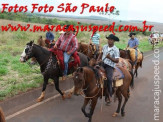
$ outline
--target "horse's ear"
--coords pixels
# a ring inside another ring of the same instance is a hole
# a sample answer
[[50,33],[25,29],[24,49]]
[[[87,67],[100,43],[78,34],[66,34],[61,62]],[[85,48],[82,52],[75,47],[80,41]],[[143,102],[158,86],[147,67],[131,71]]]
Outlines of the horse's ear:
[[83,68],[81,66],[80,71],[82,74],[83,72]]

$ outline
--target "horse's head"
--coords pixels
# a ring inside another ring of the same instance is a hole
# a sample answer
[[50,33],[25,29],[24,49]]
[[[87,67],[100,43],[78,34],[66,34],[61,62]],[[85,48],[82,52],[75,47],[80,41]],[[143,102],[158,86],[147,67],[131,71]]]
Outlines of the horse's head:
[[74,74],[74,77],[73,77],[75,89],[74,90],[74,95],[80,95],[80,91],[81,92],[84,85],[85,85],[84,72],[83,68],[79,67]]
[[130,50],[127,50],[119,49],[120,53],[120,57],[127,59],[130,59]]
[[32,57],[34,56],[32,55],[34,55],[32,51],[33,49],[33,47],[34,41],[29,41],[31,42],[27,43],[23,52],[21,55],[20,60],[20,62],[25,62]]
[[92,58],[89,62],[89,66],[90,66],[94,67],[96,64],[96,59]]

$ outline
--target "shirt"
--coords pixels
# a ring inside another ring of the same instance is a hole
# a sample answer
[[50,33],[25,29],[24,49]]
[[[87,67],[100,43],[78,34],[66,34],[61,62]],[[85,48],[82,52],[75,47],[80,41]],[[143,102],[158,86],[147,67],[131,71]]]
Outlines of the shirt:
[[54,40],[54,36],[52,32],[47,32],[46,35],[46,39],[50,41],[53,41]]
[[102,59],[104,63],[114,68],[115,68],[116,63],[105,57],[108,55],[109,53],[112,58],[119,58],[120,57],[119,53],[119,49],[114,45],[113,47],[109,47],[108,45],[104,45],[103,50],[102,49],[103,54]]
[[[136,38],[132,39],[129,39],[128,44],[130,48],[134,48],[132,47],[139,45],[139,40]],[[135,49],[137,49],[136,47]]]
[[63,51],[66,52],[70,52],[70,54],[72,54],[77,50],[78,46],[78,41],[75,35],[74,34],[70,34],[66,39],[65,35],[66,37],[65,33],[63,34],[61,34],[61,35],[56,43],[57,47]]
[[94,34],[91,38],[93,44],[98,44],[99,46],[99,42],[100,36],[98,33],[94,33]]

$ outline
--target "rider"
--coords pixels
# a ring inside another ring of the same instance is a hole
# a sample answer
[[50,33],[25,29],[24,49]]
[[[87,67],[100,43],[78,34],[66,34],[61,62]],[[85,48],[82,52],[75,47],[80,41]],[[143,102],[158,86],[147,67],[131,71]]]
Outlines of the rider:
[[46,38],[45,43],[49,46],[47,47],[51,48],[51,46],[54,42],[54,38],[55,38],[53,33],[52,33],[50,28],[48,28],[49,30],[46,34]]
[[[92,43],[96,46],[96,50],[95,54],[96,56],[99,50],[100,44],[100,34],[96,33],[98,32],[96,30],[91,37],[90,40],[90,42],[88,43],[92,44]],[[96,57],[95,56],[95,58],[96,58]]]
[[[103,60],[105,70],[107,75],[107,80],[108,82],[107,81],[108,90],[111,98],[112,96],[112,84],[113,78],[112,80],[113,73],[116,63],[120,62],[119,61],[119,50],[114,44],[115,41],[119,41],[119,38],[112,34],[111,34],[105,38],[108,40],[108,44],[107,44],[103,46],[102,54],[101,52],[97,60],[98,62],[101,58],[102,56],[102,62]],[[111,103],[111,100],[110,101]]]
[[136,34],[132,32],[129,34],[129,36],[130,38],[128,42],[127,49],[129,47],[135,49],[135,54],[136,60],[135,60],[133,68],[135,68],[136,63],[137,63],[138,52],[137,48],[138,50],[139,41],[135,36]]
[[70,26],[71,25],[67,25],[65,28],[66,31],[60,36],[54,47],[54,48],[58,48],[62,50],[64,53],[64,63],[65,67],[64,70],[64,74],[63,78],[64,80],[67,76],[68,68],[68,62],[70,58],[71,55],[77,50],[78,46],[78,41],[76,37],[73,33],[73,30],[68,30]]

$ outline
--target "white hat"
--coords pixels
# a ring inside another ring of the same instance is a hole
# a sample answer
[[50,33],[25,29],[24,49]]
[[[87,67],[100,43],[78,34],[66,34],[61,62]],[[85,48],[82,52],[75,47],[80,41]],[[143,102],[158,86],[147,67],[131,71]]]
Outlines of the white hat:
[[60,31],[59,34],[61,34],[66,33],[64,31]]

